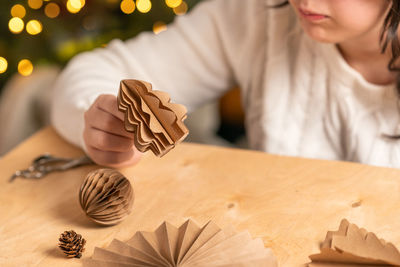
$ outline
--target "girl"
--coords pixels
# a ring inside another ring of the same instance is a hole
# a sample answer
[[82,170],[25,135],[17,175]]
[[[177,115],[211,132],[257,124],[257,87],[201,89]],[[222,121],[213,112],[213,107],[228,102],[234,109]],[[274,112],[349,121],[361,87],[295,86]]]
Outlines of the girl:
[[99,164],[118,167],[136,163],[140,158],[140,154],[134,147],[131,135],[123,129],[123,116],[117,109],[116,96],[120,79],[131,78],[150,81],[155,89],[168,92],[175,102],[184,104],[190,111],[210,100],[218,97],[234,85],[239,85],[242,90],[242,102],[246,112],[246,124],[249,142],[252,148],[276,154],[338,160],[346,160],[377,165],[400,167],[400,142],[396,138],[400,133],[398,102],[396,79],[396,62],[400,52],[397,30],[400,19],[400,0],[291,0],[287,3],[270,0],[210,0],[201,2],[188,16],[180,17],[164,32],[156,36],[151,33],[143,33],[136,38],[123,42],[115,40],[106,48],[82,54],[73,59],[58,80],[55,91],[52,116],[54,125],[60,134],[71,142],[84,148],[90,157]]

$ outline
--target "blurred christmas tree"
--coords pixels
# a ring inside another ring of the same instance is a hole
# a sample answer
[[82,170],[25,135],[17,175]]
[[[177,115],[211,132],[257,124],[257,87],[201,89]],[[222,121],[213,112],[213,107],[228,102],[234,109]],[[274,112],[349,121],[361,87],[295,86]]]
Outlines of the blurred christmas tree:
[[166,24],[170,23],[176,15],[183,15],[200,0],[70,0],[0,0],[0,91],[8,78],[18,71],[20,75],[30,75],[32,69],[41,64],[64,64],[77,53],[105,45],[114,38],[126,39],[135,36],[140,32],[152,30],[156,33],[166,29]]

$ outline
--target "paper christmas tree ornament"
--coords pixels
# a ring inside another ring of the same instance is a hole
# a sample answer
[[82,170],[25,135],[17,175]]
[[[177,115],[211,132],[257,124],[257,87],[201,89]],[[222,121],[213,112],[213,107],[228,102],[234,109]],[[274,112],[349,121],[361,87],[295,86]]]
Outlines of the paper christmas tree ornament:
[[364,266],[400,266],[400,253],[393,244],[385,242],[383,239],[378,239],[375,234],[359,228],[354,224],[349,223],[347,220],[342,220],[339,229],[336,231],[329,231],[326,236],[325,241],[321,244],[321,253],[308,256],[313,261],[308,265],[311,267],[323,267]]
[[81,186],[79,194],[79,201],[83,210],[88,217],[97,223],[104,225],[113,225],[118,223],[124,219],[130,212],[132,208],[134,197],[133,189],[128,179],[116,170],[110,169],[98,169],[89,173]]
[[262,239],[252,239],[249,232],[237,233],[230,229],[221,230],[215,223],[211,222],[202,227],[197,226],[193,221],[189,220],[178,228],[166,222],[161,225],[153,232],[138,232],[126,242],[124,242],[114,239],[107,248],[95,248],[92,258],[84,261],[84,266],[89,267],[97,267],[157,266],[161,266],[201,267],[231,266],[273,267],[277,266],[276,260],[270,249],[264,247]]
[[134,142],[137,149],[142,152],[150,150],[156,155],[160,157],[164,155],[184,139],[188,134],[188,130],[182,121],[186,118],[186,108],[182,105],[170,103],[170,98],[167,93],[159,91],[153,91],[151,84],[143,81],[133,80],[122,80],[120,84],[120,88],[118,96],[118,106],[119,110],[125,113],[125,129],[130,132],[134,133]]

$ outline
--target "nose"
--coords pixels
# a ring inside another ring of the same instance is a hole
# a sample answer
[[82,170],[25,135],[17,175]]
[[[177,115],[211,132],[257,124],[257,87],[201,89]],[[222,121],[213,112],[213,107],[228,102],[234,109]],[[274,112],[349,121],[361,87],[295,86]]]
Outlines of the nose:
[[[306,10],[316,11],[320,10],[322,6],[322,2],[326,0],[297,0],[298,6],[300,8]],[[338,0],[334,0],[332,1],[336,1]]]

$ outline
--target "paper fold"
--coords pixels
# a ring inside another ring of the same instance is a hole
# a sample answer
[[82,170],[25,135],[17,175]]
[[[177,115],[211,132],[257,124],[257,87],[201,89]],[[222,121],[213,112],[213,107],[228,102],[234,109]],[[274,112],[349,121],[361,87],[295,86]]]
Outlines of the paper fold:
[[260,239],[252,239],[248,232],[235,233],[231,229],[223,230],[211,221],[202,227],[199,227],[193,220],[188,220],[178,228],[166,222],[162,223],[154,232],[144,232],[142,231],[135,233],[133,237],[126,242],[117,240],[113,240],[108,248],[96,248],[92,257],[84,262],[84,266],[153,266],[178,266],[187,267],[192,266],[205,267],[242,266],[277,267],[277,263],[275,258],[270,249],[264,247],[264,242]]
[[360,228],[344,219],[342,220],[338,230],[328,232],[324,241],[321,245],[321,250],[319,254],[310,255],[309,258],[313,261],[308,265],[311,267],[345,266],[359,266],[361,265],[365,267],[366,265],[377,266],[400,266],[400,253],[394,245],[378,238],[374,233],[368,232],[364,229]]
[[150,150],[156,155],[160,157],[164,155],[184,139],[188,134],[188,130],[182,121],[186,118],[186,109],[183,105],[171,103],[169,95],[167,93],[159,91],[153,91],[151,84],[143,81],[133,80],[122,80],[120,84],[120,88],[118,96],[118,106],[119,110],[125,113],[125,117],[124,124],[127,131],[134,133],[134,142],[137,149],[142,152]]

